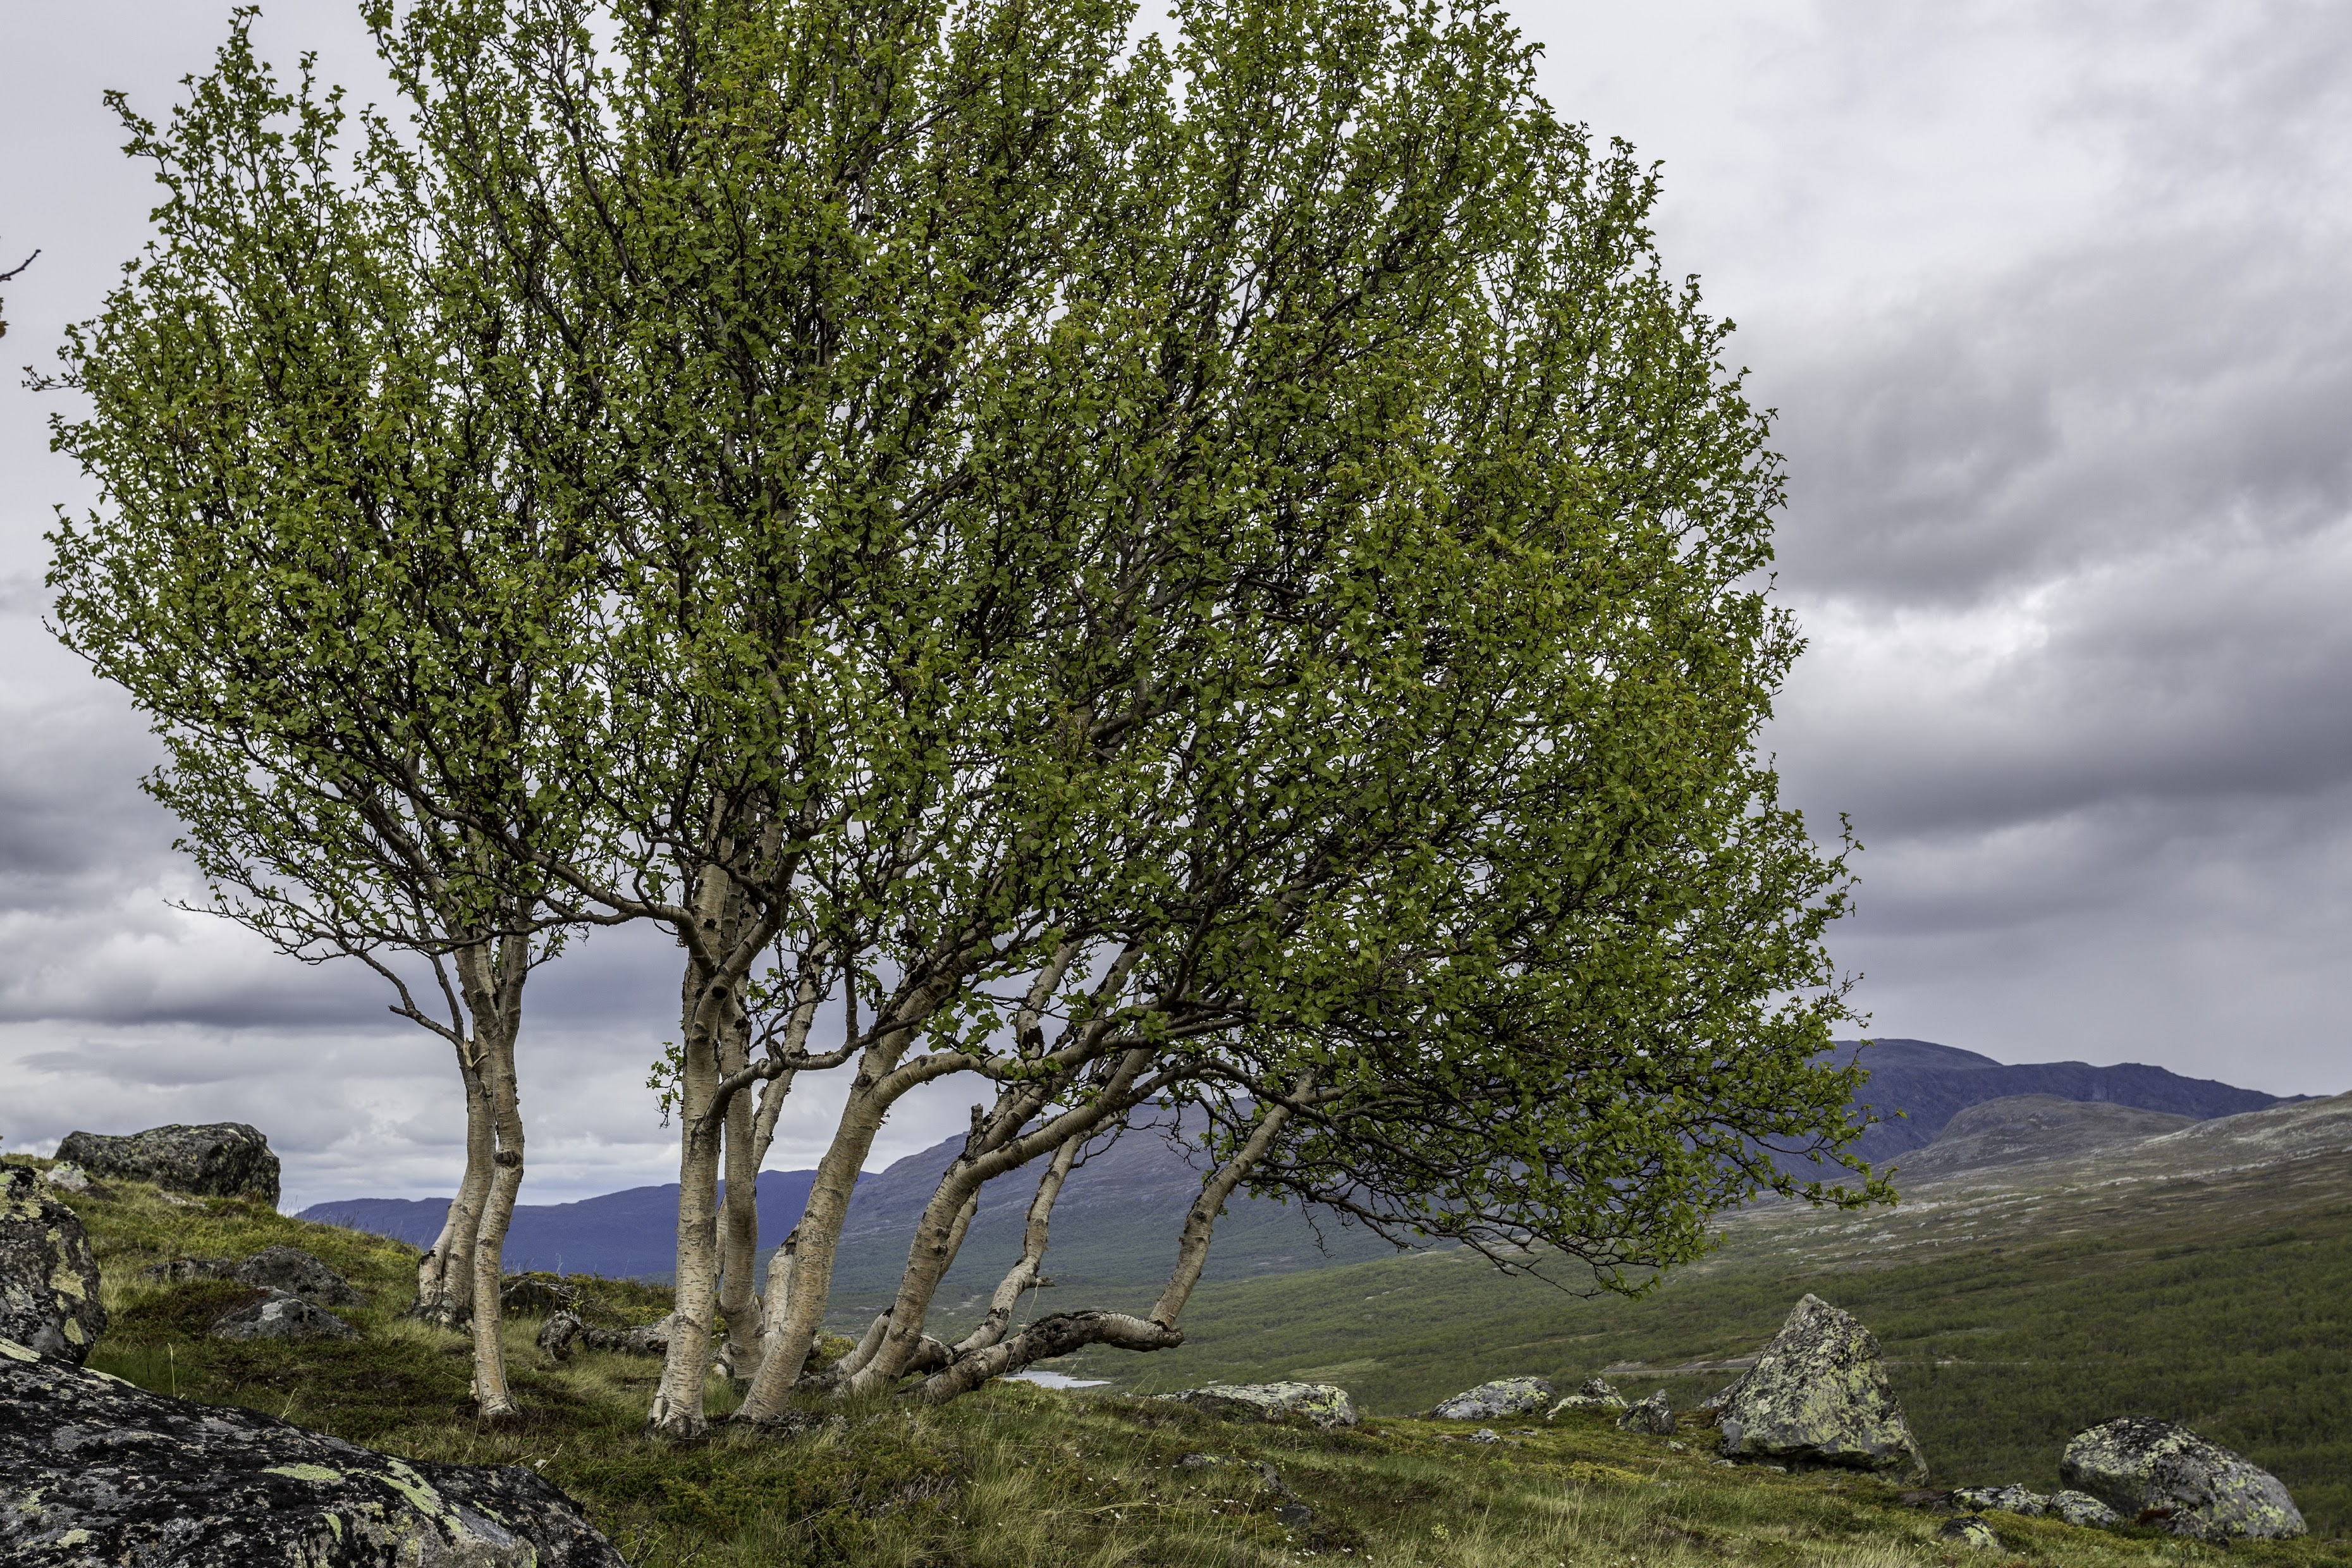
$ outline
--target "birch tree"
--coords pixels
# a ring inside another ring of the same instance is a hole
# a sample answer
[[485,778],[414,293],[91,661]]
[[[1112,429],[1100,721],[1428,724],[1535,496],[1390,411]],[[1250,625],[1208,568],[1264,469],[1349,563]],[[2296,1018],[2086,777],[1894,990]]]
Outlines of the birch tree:
[[500,337],[479,292],[447,289],[418,207],[415,168],[386,123],[368,117],[356,150],[338,146],[345,112],[310,79],[283,88],[251,52],[247,15],[163,128],[113,101],[164,191],[153,238],[95,321],[70,332],[53,386],[80,395],[84,411],[55,421],[56,442],[100,482],[101,504],[51,533],[57,633],[148,715],[167,752],[146,788],[174,813],[217,910],[305,961],[355,957],[394,986],[395,1012],[443,1037],[457,1054],[467,1116],[467,1167],[446,1226],[420,1270],[418,1310],[473,1333],[476,1399],[486,1418],[514,1415],[499,1336],[500,1251],[525,1164],[515,1052],[526,979],[578,921],[543,899],[545,878],[515,845],[577,859],[593,854],[593,826],[574,810],[555,714],[598,700],[567,640],[578,629],[593,552],[539,505],[515,463],[482,355],[452,350]]

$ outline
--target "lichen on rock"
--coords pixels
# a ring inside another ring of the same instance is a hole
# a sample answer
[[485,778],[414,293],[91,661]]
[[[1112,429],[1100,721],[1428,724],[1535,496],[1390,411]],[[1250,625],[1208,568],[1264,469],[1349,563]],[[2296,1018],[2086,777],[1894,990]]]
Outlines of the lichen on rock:
[[2029,1517],[2040,1517],[2047,1511],[2050,1500],[2021,1485],[2010,1484],[1999,1487],[1958,1489],[1950,1494],[1953,1506],[1970,1512],[2005,1511]]
[[65,1205],[43,1194],[32,1168],[9,1164],[0,1175],[0,1335],[47,1354],[81,1364],[104,1331],[108,1316],[100,1298],[100,1273],[86,1233],[78,1216]]
[[1554,1400],[1556,1391],[1547,1380],[1534,1376],[1517,1376],[1490,1381],[1445,1400],[1430,1412],[1431,1418],[1458,1420],[1486,1420],[1529,1413],[1544,1408]]
[[1296,1415],[1320,1428],[1354,1426],[1359,1416],[1346,1390],[1331,1384],[1280,1382],[1251,1385],[1213,1384],[1201,1388],[1159,1395],[1162,1398],[1184,1403],[1207,1413],[1231,1418],[1276,1420]]
[[197,1125],[173,1124],[120,1137],[75,1131],[59,1143],[57,1159],[78,1164],[93,1174],[149,1182],[164,1188],[209,1196],[257,1198],[274,1207],[279,1197],[279,1161],[259,1131],[242,1122]]
[[2069,1488],[2099,1500],[2127,1520],[2142,1520],[2177,1535],[2211,1541],[2301,1536],[2306,1524],[2283,1483],[2251,1461],[2174,1423],[2146,1417],[2123,1417],[2082,1432],[2069,1442],[2061,1458],[2060,1476]]
[[623,1560],[565,1494],[528,1469],[404,1461],[244,1408],[206,1406],[156,1394],[0,1340],[0,1562],[55,1564],[299,1563],[322,1568],[397,1563],[439,1568],[624,1568]]
[[1749,1369],[1713,1399],[1724,1457],[1738,1460],[1776,1460],[1795,1468],[1843,1468],[1870,1471],[1914,1483],[1926,1479],[1927,1466],[1890,1384],[1875,1337],[1856,1318],[1808,1293]]
[[1548,1411],[1547,1419],[1552,1419],[1564,1413],[1574,1411],[1595,1411],[1612,1415],[1629,1409],[1628,1401],[1603,1377],[1597,1375],[1585,1380],[1575,1393],[1560,1399]]
[[2048,1498],[2048,1512],[2069,1524],[2084,1528],[2108,1528],[2121,1522],[2121,1516],[2105,1503],[2085,1492],[2071,1489],[2061,1489]]
[[250,1256],[234,1268],[231,1277],[243,1283],[258,1288],[289,1292],[328,1306],[360,1306],[365,1298],[341,1276],[312,1254],[289,1246],[274,1245]]
[[1627,1409],[1617,1418],[1616,1425],[1620,1429],[1658,1436],[1671,1436],[1676,1429],[1676,1419],[1665,1393],[1662,1388]]

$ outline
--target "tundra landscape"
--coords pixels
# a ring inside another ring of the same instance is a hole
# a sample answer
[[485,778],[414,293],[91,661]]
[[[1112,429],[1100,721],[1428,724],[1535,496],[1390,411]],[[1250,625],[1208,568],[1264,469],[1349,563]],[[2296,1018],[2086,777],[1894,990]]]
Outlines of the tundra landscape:
[[0,1561],[53,1564],[1111,1564],[2352,1563],[2352,1096],[2342,1092],[2352,734],[2341,668],[2352,584],[2352,315],[2339,310],[2352,25],[2309,6],[2042,13],[1682,0],[1651,13],[1354,0],[373,0],[237,6],[205,27],[141,0],[110,21],[47,15],[0,66],[0,115],[54,152],[5,172],[0,326],[39,350],[1,421],[0,778]]

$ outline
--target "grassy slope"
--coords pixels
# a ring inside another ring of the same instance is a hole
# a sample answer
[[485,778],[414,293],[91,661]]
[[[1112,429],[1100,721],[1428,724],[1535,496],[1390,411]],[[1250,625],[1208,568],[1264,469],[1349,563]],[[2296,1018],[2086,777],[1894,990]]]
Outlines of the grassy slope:
[[1639,1300],[1577,1299],[1528,1279],[1508,1279],[1457,1251],[1204,1289],[1186,1312],[1187,1345],[1146,1359],[1094,1352],[1059,1364],[1144,1393],[1219,1378],[1287,1376],[1342,1383],[1374,1411],[1414,1411],[1486,1377],[1530,1372],[1569,1384],[1603,1369],[1639,1362],[1644,1370],[1614,1375],[1631,1391],[1663,1386],[1684,1406],[1729,1380],[1724,1370],[1671,1377],[1659,1369],[1749,1353],[1772,1334],[1799,1294],[1811,1290],[1857,1314],[1876,1331],[1894,1363],[1893,1377],[1940,1483],[2057,1485],[2056,1459],[2071,1434],[2112,1415],[2136,1412],[2179,1421],[2251,1456],[2285,1480],[2316,1531],[2352,1531],[2352,1210],[2336,1161],[2320,1181],[2305,1164],[2130,1193],[2011,1194],[1832,1224],[1796,1210],[1737,1227],[1725,1251]]
[[[1260,1568],[1312,1556],[1431,1568],[1576,1564],[1808,1563],[1855,1568],[1955,1563],[1933,1517],[1897,1506],[1891,1489],[1856,1478],[1713,1468],[1695,1432],[1683,1454],[1586,1417],[1491,1448],[1454,1442],[1465,1426],[1391,1418],[1342,1434],[1218,1423],[1177,1407],[1122,1398],[1080,1399],[1004,1384],[938,1412],[880,1400],[808,1436],[759,1442],[736,1434],[680,1449],[650,1443],[638,1427],[656,1369],[651,1362],[592,1353],[563,1368],[540,1365],[528,1321],[509,1327],[515,1382],[532,1415],[520,1429],[486,1431],[468,1417],[463,1340],[398,1318],[412,1287],[414,1251],[401,1245],[221,1200],[179,1207],[143,1185],[119,1183],[108,1195],[75,1200],[97,1243],[113,1322],[92,1364],[163,1392],[249,1405],[415,1458],[534,1464],[580,1499],[635,1563],[805,1563],[985,1568],[1130,1563]],[[233,1344],[204,1338],[203,1328],[239,1290],[217,1280],[161,1288],[136,1279],[144,1263],[180,1254],[238,1256],[277,1240],[310,1248],[368,1292],[370,1304],[347,1315],[364,1333],[356,1343]],[[2112,1536],[2002,1516],[2003,1563],[2158,1564],[2221,1555],[2149,1536]],[[1180,1470],[1177,1458],[1202,1450],[1274,1463],[1319,1517],[1312,1527],[1286,1530],[1238,1469]],[[2239,1549],[2231,1562],[2352,1565],[2352,1544],[2308,1542]],[[602,1310],[615,1319],[644,1318],[663,1307],[657,1290],[617,1284],[603,1292]]]

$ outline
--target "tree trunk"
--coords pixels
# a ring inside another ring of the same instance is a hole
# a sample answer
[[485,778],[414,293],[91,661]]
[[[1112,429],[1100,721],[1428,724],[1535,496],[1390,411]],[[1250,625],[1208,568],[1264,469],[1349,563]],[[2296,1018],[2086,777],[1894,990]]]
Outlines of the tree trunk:
[[710,1365],[719,1280],[718,1189],[727,1128],[716,1095],[724,1073],[725,1057],[743,1014],[734,987],[740,977],[713,967],[704,955],[733,951],[744,907],[741,893],[717,867],[709,867],[698,880],[693,905],[703,947],[690,950],[681,990],[680,1180],[672,1329],[647,1424],[656,1435],[674,1439],[692,1439],[707,1430],[703,1385]]
[[1074,1139],[1059,1148],[1042,1176],[1025,1220],[1024,1254],[1002,1279],[980,1324],[953,1348],[959,1358],[992,1346],[1003,1339],[1023,1294],[1050,1283],[1042,1273],[1043,1258],[1049,1243],[1050,1215],[1084,1141]]
[[488,1098],[473,1041],[465,1041],[457,1048],[466,1109],[466,1161],[462,1179],[436,1241],[419,1261],[417,1299],[409,1314],[454,1330],[469,1321],[473,1298],[472,1261],[481,1216],[495,1169],[496,1134]]
[[[745,1375],[758,1364],[761,1326],[754,1295],[758,1239],[757,1180],[761,1152],[755,1132],[757,1105],[751,1093],[737,1091],[725,1109],[723,1153],[725,1182],[719,1227],[720,1311],[725,1320],[727,1335],[724,1358],[731,1375]],[[749,1022],[738,1008],[737,1021],[729,1027],[719,1062],[722,1075],[737,1073],[749,1065]]]
[[525,1173],[524,1129],[520,1111],[515,1052],[522,993],[529,960],[527,938],[502,939],[498,962],[492,968],[486,945],[457,953],[460,974],[466,981],[496,1147],[491,1157],[493,1172],[475,1236],[472,1262],[472,1325],[475,1394],[479,1416],[495,1422],[520,1415],[507,1382],[502,1337],[502,1252],[519,1189]]

